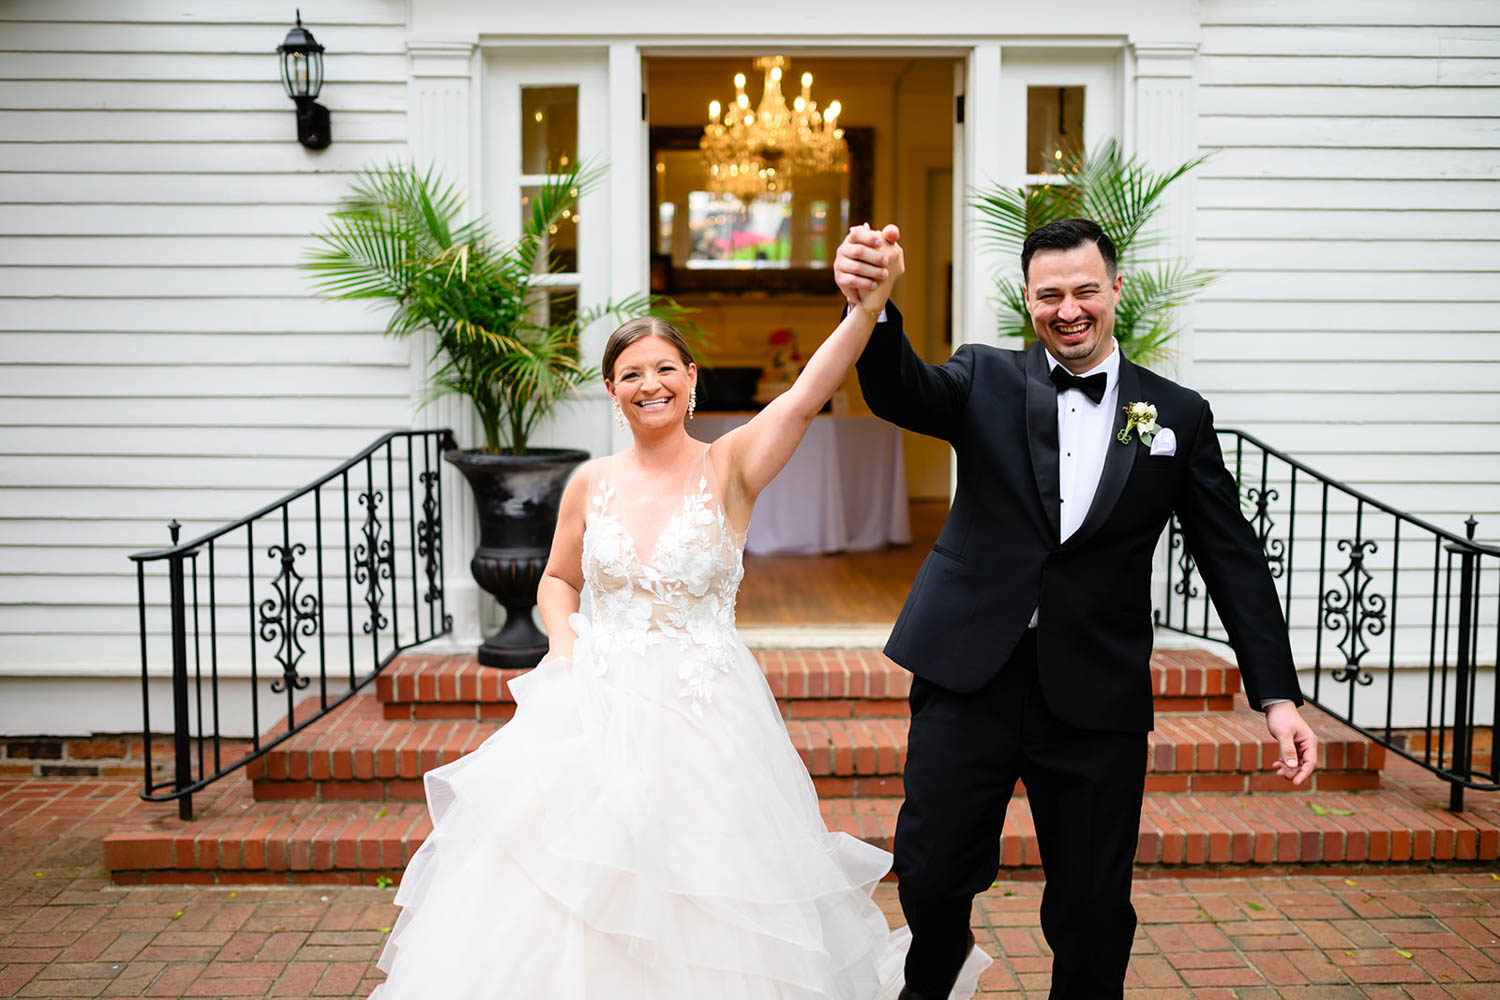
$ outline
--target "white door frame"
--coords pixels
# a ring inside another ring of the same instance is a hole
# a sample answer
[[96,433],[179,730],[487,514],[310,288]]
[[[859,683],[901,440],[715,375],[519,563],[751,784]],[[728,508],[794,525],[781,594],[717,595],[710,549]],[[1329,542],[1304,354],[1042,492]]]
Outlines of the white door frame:
[[[1003,262],[981,242],[969,193],[990,181],[1017,183],[1001,169],[1013,141],[1000,109],[1006,98],[1003,52],[1009,49],[1106,49],[1119,53],[1117,126],[1124,149],[1160,166],[1197,154],[1195,42],[1147,42],[1127,37],[1011,36],[928,38],[905,44],[899,36],[878,36],[830,46],[825,37],[753,37],[728,46],[715,36],[673,38],[670,42],[621,37],[582,39],[473,35],[410,41],[410,152],[419,166],[436,163],[479,204],[490,204],[485,151],[492,144],[493,109],[486,108],[486,72],[506,52],[520,61],[594,59],[603,67],[605,119],[596,135],[607,135],[608,178],[595,207],[581,210],[607,222],[607,233],[583,237],[590,250],[604,259],[579,265],[587,298],[622,297],[648,289],[647,176],[648,141],[642,61],[646,56],[758,55],[773,49],[789,55],[937,55],[960,60],[956,90],[964,98],[964,123],[954,125],[954,346],[968,342],[994,343],[996,323],[990,276]],[[446,532],[445,561],[456,635],[464,642],[478,634],[477,591],[466,571],[476,536],[463,483],[450,474],[444,486],[457,501]],[[572,440],[590,442],[591,450],[608,451],[618,445],[601,392],[564,415]],[[1191,183],[1174,193],[1164,233],[1176,252],[1192,252]],[[413,423],[455,426],[463,439],[474,423],[455,400],[429,409]],[[413,392],[426,381],[426,346],[413,343]],[[584,346],[595,353],[604,334],[591,330]],[[1190,330],[1184,329],[1183,355],[1190,357]]]

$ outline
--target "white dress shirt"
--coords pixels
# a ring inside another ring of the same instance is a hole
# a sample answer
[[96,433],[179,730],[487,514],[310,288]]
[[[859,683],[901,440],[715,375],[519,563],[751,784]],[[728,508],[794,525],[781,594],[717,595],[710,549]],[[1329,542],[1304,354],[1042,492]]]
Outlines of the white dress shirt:
[[[1107,375],[1105,393],[1098,404],[1080,389],[1072,388],[1057,393],[1057,417],[1059,452],[1060,541],[1065,541],[1079,529],[1090,508],[1102,473],[1109,442],[1112,436],[1119,391],[1120,348],[1117,341],[1108,356],[1096,366],[1077,375],[1084,377],[1101,372]],[[1062,364],[1048,352],[1049,370]],[[1028,626],[1035,627],[1040,617],[1036,609]]]
[[[1117,410],[1119,391],[1120,350],[1117,342],[1108,356],[1091,370],[1076,374],[1083,378],[1103,371],[1107,376],[1105,393],[1097,404],[1081,389],[1073,388],[1057,393],[1057,415],[1059,454],[1060,540],[1067,541],[1081,525],[1092,503],[1101,476]],[[1049,352],[1048,361],[1052,369],[1062,366]]]

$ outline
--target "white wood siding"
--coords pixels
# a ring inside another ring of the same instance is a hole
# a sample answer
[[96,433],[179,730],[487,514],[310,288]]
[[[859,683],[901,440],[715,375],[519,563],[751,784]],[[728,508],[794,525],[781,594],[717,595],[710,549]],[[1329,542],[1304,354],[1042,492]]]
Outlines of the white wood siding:
[[[295,264],[357,167],[406,155],[407,64],[405,0],[326,0],[305,23],[327,50],[322,101],[332,112],[333,146],[316,153],[296,143],[293,106],[280,87],[275,49],[285,35],[293,8],[245,0],[14,0],[0,7],[0,672],[105,673],[138,663],[134,570],[126,554],[167,544],[166,521],[181,521],[185,539],[238,517],[330,469],[385,431],[410,424],[409,348],[382,336],[383,316],[360,306],[319,302]],[[138,709],[122,705],[116,728],[138,727]],[[37,731],[38,719],[0,721],[5,731]],[[342,617],[342,595],[327,610]]]
[[[1213,401],[1219,425],[1242,428],[1370,495],[1458,533],[1471,513],[1479,519],[1478,537],[1500,539],[1500,4],[1449,0],[1417,4],[1367,0],[1204,0],[1199,72],[1199,144],[1213,155],[1197,179],[1196,261],[1230,272],[1196,305],[1187,378]],[[1299,566],[1311,566],[1292,603],[1294,635],[1304,663],[1316,641],[1316,499],[1303,480],[1296,526]],[[1402,617],[1409,621],[1431,605],[1433,555],[1404,530],[1400,560]],[[1370,518],[1362,529],[1381,546],[1368,562],[1377,592],[1390,596],[1391,519]],[[1484,583],[1482,662],[1493,663],[1496,580],[1492,566]],[[1397,662],[1427,662],[1427,638],[1411,631],[1397,642]],[[1338,586],[1348,556],[1330,546],[1326,589]],[[1331,529],[1351,533],[1353,504],[1337,504]],[[1342,635],[1324,633],[1324,664],[1343,663],[1333,646]],[[1366,663],[1381,666],[1391,657],[1383,636]],[[1278,534],[1285,537],[1287,484],[1282,476]]]
[[1213,154],[1198,178],[1197,260],[1231,273],[1199,300],[1192,351],[1192,380],[1214,400],[1219,421],[1249,429],[1314,465],[1382,498],[1395,485],[1405,506],[1454,528],[1472,511],[1491,537],[1500,536],[1500,221],[1500,6],[1467,3],[1267,2],[1263,0],[1206,0],[1200,65],[1200,146]]

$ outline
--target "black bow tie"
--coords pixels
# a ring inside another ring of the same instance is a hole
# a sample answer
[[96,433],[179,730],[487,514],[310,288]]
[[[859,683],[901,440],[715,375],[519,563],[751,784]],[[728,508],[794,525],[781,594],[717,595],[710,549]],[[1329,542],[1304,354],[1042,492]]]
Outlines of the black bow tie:
[[1074,375],[1059,364],[1051,369],[1050,377],[1059,392],[1071,389],[1078,389],[1085,393],[1096,405],[1102,402],[1106,389],[1108,373],[1100,372],[1084,377]]

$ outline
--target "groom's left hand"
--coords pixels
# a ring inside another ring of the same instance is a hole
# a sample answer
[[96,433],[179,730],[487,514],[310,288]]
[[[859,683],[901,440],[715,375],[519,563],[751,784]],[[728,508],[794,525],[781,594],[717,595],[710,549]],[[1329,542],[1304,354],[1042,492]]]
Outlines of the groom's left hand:
[[1278,741],[1279,757],[1276,763],[1277,774],[1299,786],[1310,776],[1317,763],[1318,741],[1310,726],[1302,718],[1296,706],[1289,701],[1272,704],[1266,711],[1266,722],[1269,733]]

